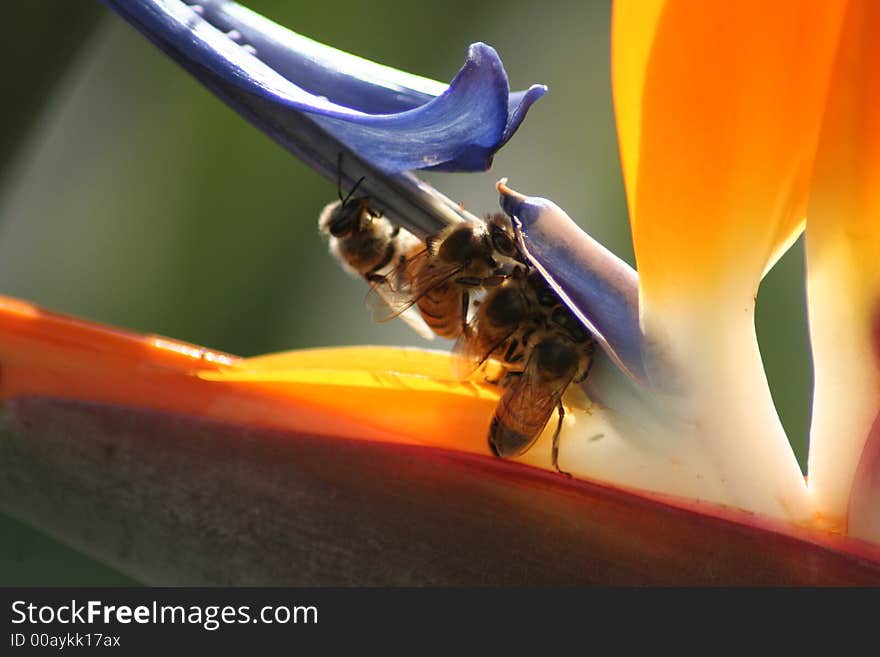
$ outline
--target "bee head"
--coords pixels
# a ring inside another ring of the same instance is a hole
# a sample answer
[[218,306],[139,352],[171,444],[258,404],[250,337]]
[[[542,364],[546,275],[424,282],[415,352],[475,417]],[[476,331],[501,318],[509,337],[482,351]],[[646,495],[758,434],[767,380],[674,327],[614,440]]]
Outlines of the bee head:
[[321,216],[320,226],[323,231],[337,238],[341,238],[363,229],[364,220],[369,221],[372,216],[369,210],[368,197],[360,197],[340,202],[335,202],[327,207]]
[[572,315],[565,307],[561,305],[553,309],[550,318],[551,322],[567,335],[570,338],[576,342],[583,342],[588,338],[588,334],[579,320]]
[[496,252],[505,257],[521,260],[522,257],[517,246],[515,230],[509,216],[502,214],[494,214],[487,218],[487,227],[492,247]]
[[541,274],[536,271],[532,271],[527,275],[526,284],[539,305],[548,308],[556,306],[560,303],[559,299],[553,291],[549,287]]

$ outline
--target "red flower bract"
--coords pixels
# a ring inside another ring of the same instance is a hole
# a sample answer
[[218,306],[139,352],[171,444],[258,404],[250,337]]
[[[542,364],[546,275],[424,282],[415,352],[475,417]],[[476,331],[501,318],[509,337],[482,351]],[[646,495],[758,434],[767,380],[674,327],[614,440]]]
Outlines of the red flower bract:
[[[202,379],[195,372],[236,366],[237,359],[181,343],[134,335],[41,311],[24,303],[6,299],[0,307],[0,383],[6,410],[0,476],[0,505],[8,512],[49,531],[149,584],[403,585],[408,584],[492,585],[513,584],[880,584],[880,550],[876,546],[718,506],[657,497],[571,479],[531,467],[461,451],[462,436],[450,436],[447,448],[377,441],[374,429],[340,421],[338,414],[322,413],[328,424],[320,436],[299,426],[298,413],[289,412],[286,427],[229,419],[229,407],[280,408],[279,394],[271,387],[229,386],[218,396],[218,382]],[[476,430],[469,438],[473,453],[486,450]],[[447,404],[442,414],[453,418],[460,408]],[[424,391],[408,390],[415,406]],[[493,406],[482,400],[486,423]],[[469,397],[457,396],[463,408]]]

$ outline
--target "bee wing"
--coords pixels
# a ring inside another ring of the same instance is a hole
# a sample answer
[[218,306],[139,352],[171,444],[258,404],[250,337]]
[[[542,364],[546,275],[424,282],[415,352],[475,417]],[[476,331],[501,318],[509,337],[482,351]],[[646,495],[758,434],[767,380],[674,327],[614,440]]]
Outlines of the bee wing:
[[412,282],[420,270],[427,265],[430,255],[427,249],[423,249],[393,268],[387,273],[371,281],[371,288],[367,295],[366,304],[371,310],[374,321],[381,322],[389,320],[401,314],[414,304],[416,300]]
[[440,262],[432,259],[429,251],[424,249],[401,264],[379,280],[375,281],[367,297],[367,305],[372,309],[374,321],[383,322],[398,316],[416,303],[423,296],[439,285],[455,277],[463,268],[461,264]]
[[399,315],[399,319],[403,320],[411,328],[421,337],[428,340],[432,340],[436,337],[434,333],[425,322],[419,312],[415,309],[411,307],[405,310]]
[[[423,258],[427,256],[427,251],[420,240],[404,229],[400,229],[397,240],[400,251],[405,254],[412,254],[410,258],[389,273],[390,280],[383,281],[381,290],[376,290],[376,294],[381,297],[382,293],[391,298],[396,298],[393,290],[401,286],[402,280],[407,274],[404,265],[420,254],[424,252]],[[417,309],[409,307],[400,312],[399,317],[421,337],[427,340],[435,339],[435,334],[426,323]],[[373,313],[374,317],[378,316],[377,311],[387,314],[389,310],[390,304],[382,298],[373,300]],[[398,296],[402,298],[402,289]],[[413,267],[420,267],[423,265],[416,265]]]
[[513,456],[525,452],[542,433],[568,386],[574,378],[575,371],[573,367],[569,375],[554,379],[547,379],[538,372],[537,359],[533,353],[523,373],[514,379],[500,399],[496,410],[491,439],[502,456]]
[[457,339],[453,347],[453,373],[456,378],[463,380],[469,377],[475,371],[502,345],[512,336],[518,326],[502,327],[493,327],[489,321],[485,319],[485,304],[480,307],[466,329]]

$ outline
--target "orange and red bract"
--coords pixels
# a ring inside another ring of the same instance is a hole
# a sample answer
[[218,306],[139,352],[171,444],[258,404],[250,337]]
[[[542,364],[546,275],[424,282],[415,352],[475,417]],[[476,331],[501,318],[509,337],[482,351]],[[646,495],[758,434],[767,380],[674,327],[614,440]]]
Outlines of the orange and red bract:
[[[322,385],[283,382],[295,370],[264,368],[268,380],[256,384],[258,367],[251,367],[248,381],[223,382],[202,377],[235,370],[249,361],[170,340],[126,332],[43,311],[29,304],[6,298],[0,305],[0,392],[10,412],[13,437],[7,440],[6,467],[18,469],[0,478],[0,498],[12,512],[65,537],[71,516],[89,508],[87,525],[111,544],[117,528],[141,523],[140,541],[161,541],[154,533],[192,531],[184,542],[197,554],[128,564],[113,552],[109,560],[148,581],[216,583],[222,572],[226,582],[293,583],[587,584],[591,583],[768,584],[880,584],[880,547],[697,501],[665,498],[569,478],[514,463],[466,452],[485,452],[483,424],[492,413],[493,396],[443,391],[443,382],[408,389],[393,377],[374,387],[339,380],[337,388],[356,392],[355,400],[327,395]],[[375,351],[352,349],[293,352],[284,365],[342,362],[361,352],[368,368]],[[448,356],[389,348],[384,356],[438,374]],[[434,432],[426,441],[418,426],[404,426],[412,411],[434,405]],[[363,544],[364,522],[380,533],[383,547],[379,555]],[[191,507],[181,517],[198,519],[198,527],[184,527],[169,508],[179,508],[181,498]],[[302,541],[336,556],[311,561],[302,555]],[[267,534],[263,547],[227,524]],[[368,415],[393,417],[379,428],[362,420]],[[239,560],[251,564],[238,580],[230,570]],[[286,540],[300,547],[287,551],[266,547]],[[99,556],[113,550],[99,545],[83,546]],[[26,485],[31,493],[15,498],[14,487]],[[384,406],[393,399],[380,391],[393,388],[395,407]],[[416,562],[432,566],[420,574]],[[343,572],[335,559],[351,566]]]
[[[52,313],[15,299],[0,298],[0,399],[37,395],[121,404],[282,429],[289,428],[319,435],[352,436],[364,439],[443,445],[488,454],[484,438],[498,393],[491,387],[459,382],[452,378],[448,355],[413,349],[369,348],[317,349],[251,359],[242,359],[175,340],[123,331]],[[459,412],[451,415],[442,411],[453,397]],[[376,412],[386,408],[395,412]]]

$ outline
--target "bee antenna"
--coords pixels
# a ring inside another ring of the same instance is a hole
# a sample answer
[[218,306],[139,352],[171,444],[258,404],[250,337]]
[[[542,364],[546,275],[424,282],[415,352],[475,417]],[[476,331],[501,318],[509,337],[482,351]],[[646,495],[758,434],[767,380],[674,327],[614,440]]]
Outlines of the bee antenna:
[[342,180],[342,169],[343,151],[338,152],[337,165],[337,192],[339,200],[344,204],[345,202],[343,199],[341,190]]
[[343,205],[347,204],[363,181],[367,178],[363,175],[355,184],[344,200],[342,202]]
[[355,184],[349,193],[343,199],[342,190],[342,182],[343,174],[342,169],[343,153],[341,150],[338,154],[337,163],[337,194],[340,201],[343,206],[347,204],[366,177],[362,176]]

